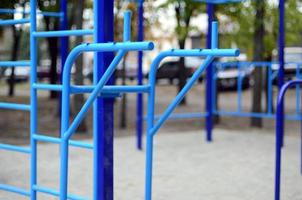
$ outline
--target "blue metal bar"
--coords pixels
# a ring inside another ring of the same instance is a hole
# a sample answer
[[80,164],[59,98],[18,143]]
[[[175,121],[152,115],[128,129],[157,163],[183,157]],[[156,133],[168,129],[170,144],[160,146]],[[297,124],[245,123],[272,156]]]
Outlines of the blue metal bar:
[[0,109],[8,109],[17,110],[30,111],[30,105],[22,104],[10,103],[0,102]]
[[[52,189],[44,187],[38,186],[39,185],[34,185],[33,187],[35,191],[36,191],[47,194],[59,197],[59,191]],[[68,194],[66,199],[73,200],[87,200],[90,198],[83,197],[78,195]]]
[[[212,97],[212,84],[213,72],[213,68],[210,63],[210,65],[206,70],[206,100],[206,111],[208,115],[206,118],[206,141],[211,142],[212,140],[213,119],[213,114],[212,105],[213,101]],[[217,24],[213,26],[212,22],[214,21],[214,4],[208,3],[207,5],[208,25],[207,39],[207,43],[206,45],[208,49],[213,48],[217,48],[218,41],[218,38],[215,42],[214,39],[211,34],[218,34],[217,28]],[[212,29],[214,28],[215,30]]]
[[[33,138],[39,141],[46,142],[54,143],[59,144],[60,144],[62,140],[60,139],[62,138],[57,138],[53,137],[35,134],[33,137],[35,137]],[[89,143],[83,142],[72,140],[70,140],[69,143],[70,146],[78,147],[83,148],[89,149],[93,149],[93,145]]]
[[0,149],[11,151],[15,151],[16,152],[30,154],[31,152],[29,148],[21,147],[13,145],[5,144],[1,144],[0,142]]
[[28,23],[31,21],[28,19],[20,19],[18,20],[0,20],[0,26],[7,26],[11,25],[24,24]]
[[0,61],[0,67],[21,67],[19,66],[26,67],[30,67],[30,61]]
[[272,86],[273,82],[272,75],[272,65],[270,64],[266,67],[268,67],[268,84],[267,82],[268,86],[268,112],[270,114],[272,114],[273,110],[273,106],[272,102],[273,96],[273,91]]
[[[94,177],[93,200],[105,199],[109,200],[113,200],[113,153],[113,100],[98,98],[94,104],[93,109],[93,119],[94,155]],[[102,43],[110,41],[114,41],[114,32],[113,21],[114,17],[113,14],[114,0],[94,0],[94,42],[98,43]],[[112,53],[95,53],[94,58],[94,67],[93,82],[96,86],[106,69],[112,61],[114,56]]]
[[10,192],[21,195],[30,197],[30,192],[24,189],[19,188],[14,186],[2,184],[0,184],[0,190],[4,190],[5,191]]
[[[28,15],[32,12],[28,11],[24,11],[12,9],[0,9],[0,14],[15,14],[19,13]],[[36,13],[39,15],[41,15],[51,17],[62,17],[63,13],[53,12],[40,12],[42,11]]]
[[[143,132],[143,122],[144,108],[143,103],[144,105],[143,98],[143,94],[139,93],[138,92],[136,103],[137,101],[136,108],[136,129],[137,141],[136,145],[137,149],[142,150],[142,144],[143,136],[142,138]],[[144,40],[144,16],[143,18],[144,12],[144,0],[140,0],[138,4],[138,36],[137,40],[140,42]],[[143,85],[143,53],[144,52],[140,51],[138,53],[138,57],[137,80],[138,85]]]
[[[120,86],[116,85],[118,86],[103,86],[105,87],[101,90],[101,94],[104,93],[108,94],[113,93],[146,93],[149,91],[150,87],[150,86],[145,85],[139,86]],[[46,84],[35,84],[32,86],[36,89],[43,90],[45,90],[62,91],[63,86],[62,85]],[[79,86],[71,85],[71,93],[75,94],[78,93],[91,93],[95,87],[96,86]]]
[[[66,61],[68,55],[69,45],[69,38],[67,37],[60,37],[60,48],[61,64],[60,69],[61,67],[60,74],[60,78],[59,83],[62,84],[63,76],[62,78],[62,73],[64,70],[64,68],[63,68]],[[60,30],[67,30],[68,28],[68,15],[67,10],[68,12],[67,5],[67,1],[69,0],[60,0],[60,12],[63,14],[61,19],[60,22]],[[62,111],[61,93],[59,93],[58,104],[59,102],[59,113],[63,112]],[[61,118],[61,115],[60,116]]]
[[276,130],[276,155],[275,176],[275,200],[280,200],[280,196],[281,176],[281,158],[282,148],[284,140],[284,100],[285,94],[288,88],[295,85],[299,84],[300,85],[302,84],[302,80],[294,80],[296,81],[291,81],[284,84],[280,90],[278,97],[277,108]]
[[51,31],[44,31],[34,32],[31,34],[35,37],[47,38],[48,37],[58,37],[75,36],[80,36],[89,35],[93,35],[93,30],[92,30],[86,29],[88,30],[69,30]]
[[[171,114],[168,118],[168,120],[173,120],[188,119],[192,119],[197,118],[197,119],[201,118],[205,118],[207,115],[207,113],[173,113],[175,114]],[[154,119],[157,120],[163,115],[161,114],[159,114],[154,116]]]
[[33,33],[37,31],[37,1],[35,0],[30,0],[30,6],[31,10],[30,17],[30,59],[31,63],[30,80],[31,89],[30,87],[30,103],[31,107],[30,118],[30,144],[31,148],[30,177],[30,189],[31,193],[30,198],[32,200],[36,200],[37,198],[37,194],[36,190],[34,190],[33,186],[37,184],[37,142],[33,137],[36,132],[37,134],[37,108],[38,110],[37,101],[38,101],[37,90],[32,87],[37,81],[37,50],[38,46],[37,45],[37,41],[33,34]]

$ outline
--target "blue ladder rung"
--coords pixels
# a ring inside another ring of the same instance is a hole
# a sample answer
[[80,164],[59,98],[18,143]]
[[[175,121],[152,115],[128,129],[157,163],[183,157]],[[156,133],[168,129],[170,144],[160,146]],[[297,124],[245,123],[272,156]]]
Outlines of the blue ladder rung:
[[30,148],[21,147],[13,145],[5,144],[1,144],[0,142],[0,149],[11,151],[15,151],[16,152],[30,154],[31,152]]
[[[33,88],[41,90],[62,91],[62,85],[46,84],[39,84],[35,83],[37,84],[33,84]],[[71,86],[71,91],[73,94],[84,93],[91,93],[94,88],[94,86]],[[110,86],[105,86],[103,89],[104,92],[101,92],[100,95],[101,97],[106,98],[110,98],[121,97],[121,94],[118,92],[114,92],[110,91]],[[109,89],[107,88],[105,87],[109,87]],[[145,89],[142,87],[141,87],[141,88]],[[125,85],[124,87],[126,87]]]
[[30,23],[30,19],[21,19],[17,20],[0,20],[0,26],[6,26],[10,25],[23,24]]
[[72,30],[54,31],[46,31],[34,32],[31,34],[35,37],[56,37],[73,36],[78,36],[89,35],[93,35],[94,31],[89,29],[85,29],[81,30]]
[[[59,191],[57,191],[53,189],[48,188],[39,186],[37,185],[33,185],[33,188],[35,191],[47,194],[55,196],[59,196]],[[77,195],[69,194],[67,195],[68,199],[73,200],[88,200],[89,198],[84,197]]]
[[[14,14],[18,13],[23,14],[23,13],[28,15],[29,13],[30,15],[30,11],[26,11],[11,9],[0,9],[0,14]],[[51,17],[62,17],[63,15],[63,13],[61,12],[42,12],[40,11],[36,13],[39,15],[41,15]]]
[[[59,138],[52,137],[50,136],[46,136],[39,134],[35,134],[34,133],[33,138],[36,140],[44,142],[54,143],[58,144],[61,143],[61,139]],[[89,149],[93,149],[93,145],[89,143],[83,142],[72,140],[70,140],[69,143],[70,146],[84,148]]]
[[8,109],[17,110],[30,111],[30,105],[22,104],[13,103],[9,103],[1,102],[0,105],[0,109]]
[[31,65],[30,61],[0,61],[0,68],[3,67],[29,67]]
[[19,188],[14,186],[2,184],[0,184],[0,190],[1,190],[14,193],[17,194],[30,197],[30,192],[24,189]]

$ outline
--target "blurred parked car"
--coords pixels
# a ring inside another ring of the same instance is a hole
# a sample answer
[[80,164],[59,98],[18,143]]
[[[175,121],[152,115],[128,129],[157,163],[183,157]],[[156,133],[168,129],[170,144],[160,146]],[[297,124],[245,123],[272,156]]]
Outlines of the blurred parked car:
[[226,64],[228,63],[224,63],[224,65],[223,69],[218,67],[217,70],[217,89],[220,90],[236,90],[238,86],[238,82],[240,76],[242,81],[241,83],[242,85],[241,84],[242,89],[246,89],[250,87],[251,77],[252,73],[254,69],[252,66],[243,66],[239,68],[238,67],[238,63],[234,62],[236,63],[232,63],[229,65]]
[[[168,80],[170,84],[173,84],[174,80],[177,80],[179,76],[179,61],[169,61],[162,63],[159,67],[156,74],[156,80],[161,80],[165,79]],[[188,78],[192,76],[196,69],[200,66],[203,61],[202,59],[198,58],[190,57],[192,58],[185,58],[185,69],[186,77]],[[199,82],[202,82],[203,78],[202,75],[199,79]]]
[[[288,81],[292,79],[296,76],[296,73],[297,69],[301,68],[302,62],[302,48],[300,47],[286,47],[284,50],[284,63],[285,61],[284,70],[284,76],[285,81]],[[273,72],[278,73],[277,71],[279,70],[279,65],[278,63],[274,63],[273,65],[272,63],[272,70]],[[273,62],[278,62],[278,52],[275,50],[273,53]],[[277,79],[274,79],[274,84],[277,84]]]
[[[15,77],[15,82],[25,82],[29,80],[30,72],[30,68],[28,67],[20,67],[16,66],[14,71]],[[12,68],[7,68],[4,73],[4,75],[7,81],[9,81],[12,71]]]

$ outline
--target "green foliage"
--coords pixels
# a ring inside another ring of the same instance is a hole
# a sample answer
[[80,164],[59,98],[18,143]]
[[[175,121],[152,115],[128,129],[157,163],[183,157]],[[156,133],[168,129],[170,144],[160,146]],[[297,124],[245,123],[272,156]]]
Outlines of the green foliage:
[[[260,19],[255,19],[255,5],[252,0],[244,3],[222,5],[218,6],[218,15],[226,15],[229,19],[227,23],[233,23],[235,28],[231,32],[223,36],[224,40],[221,45],[224,47],[230,47],[230,44],[236,44],[242,51],[247,53],[248,57],[251,59],[253,56],[253,45],[254,24],[254,20],[262,20]],[[301,44],[302,23],[301,12],[301,1],[292,0],[288,0],[286,3],[286,46],[300,46]],[[264,36],[265,48],[264,57],[269,59],[272,55],[272,51],[277,48],[279,18],[278,13],[278,5],[266,2],[265,15],[264,21],[265,25],[265,38]]]
[[190,25],[191,18],[196,16],[202,12],[204,12],[205,5],[200,3],[193,0],[181,0],[183,1],[177,0],[166,0],[165,2],[158,7],[158,9],[165,9],[169,7],[173,7],[175,11],[175,15],[177,23],[177,25],[175,28],[175,32],[177,36],[180,41],[184,41],[187,37],[190,30],[194,29],[195,28]]

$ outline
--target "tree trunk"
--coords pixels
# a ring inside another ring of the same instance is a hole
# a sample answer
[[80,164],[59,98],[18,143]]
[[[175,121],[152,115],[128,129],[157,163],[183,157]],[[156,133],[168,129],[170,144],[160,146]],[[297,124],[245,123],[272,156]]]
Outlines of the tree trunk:
[[[12,62],[13,61],[17,60],[18,56],[18,52],[20,47],[20,42],[23,30],[22,26],[21,28],[20,26],[20,30],[17,30],[16,26],[13,25],[12,28],[14,41],[13,42],[11,58]],[[15,92],[15,69],[16,68],[12,67],[10,77],[8,81],[9,86],[8,95],[9,96],[14,96]],[[23,10],[25,9],[25,3],[22,4]],[[23,14],[23,19],[25,16],[25,14]]]
[[[265,32],[264,27],[265,3],[265,2],[261,0],[256,0],[255,4],[256,12],[255,22],[254,43],[254,61],[263,61],[264,57],[263,58],[264,52],[264,36]],[[260,67],[256,67],[254,71],[254,81],[252,105],[252,112],[257,113],[258,113],[262,112],[262,108],[261,103],[262,99],[263,81],[263,70],[261,66]],[[262,127],[262,119],[253,117],[251,119],[251,126],[258,127]]]
[[[126,92],[123,96],[121,104],[121,108],[120,115],[121,113],[120,123],[120,127],[121,129],[125,129],[127,126],[127,96]],[[126,85],[126,63],[127,55],[125,55],[124,59],[122,65],[123,63],[122,70],[122,85]]]
[[[178,76],[178,92],[180,92],[182,90],[186,83],[187,74],[186,73],[185,63],[185,59],[184,57],[180,57],[179,61]],[[185,40],[179,40],[179,47],[180,49],[184,49],[185,45]],[[184,97],[182,101],[181,100],[180,105],[185,105],[186,103],[186,97]]]
[[[75,70],[76,68],[75,77],[75,84],[78,85],[82,85],[84,84],[83,79],[84,81],[83,70],[83,58],[82,53],[77,59],[75,63]],[[83,23],[84,0],[78,0],[76,4],[74,9],[76,14],[75,22],[76,26],[76,29],[82,29]],[[79,94],[75,95],[73,100],[74,109],[74,113],[78,113],[82,107],[84,103],[85,99],[83,94]],[[87,121],[83,120],[77,130],[78,130],[79,133],[85,133],[87,130],[86,122]],[[83,38],[81,37],[77,37],[76,40],[76,44],[79,44],[83,42]]]

